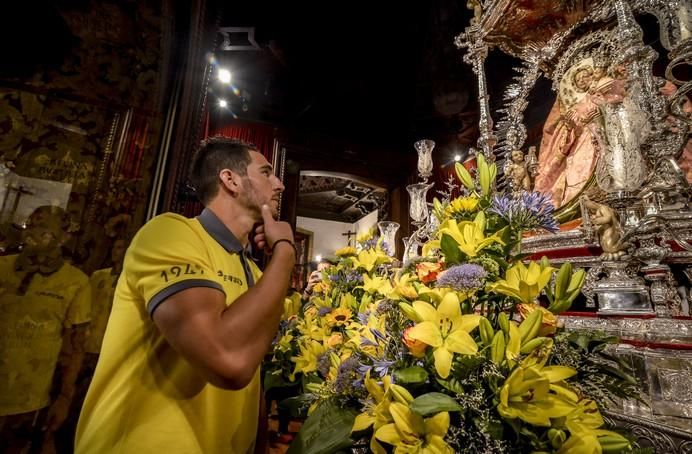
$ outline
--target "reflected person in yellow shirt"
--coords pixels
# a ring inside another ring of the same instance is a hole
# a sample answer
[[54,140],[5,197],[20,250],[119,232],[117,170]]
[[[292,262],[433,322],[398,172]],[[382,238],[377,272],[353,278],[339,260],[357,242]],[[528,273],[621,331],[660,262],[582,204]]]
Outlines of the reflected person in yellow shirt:
[[[125,257],[123,270],[119,279],[96,370],[84,403],[77,428],[75,452],[79,454],[125,453],[183,453],[188,454],[245,453],[254,452],[260,414],[259,366],[277,331],[296,254],[290,224],[276,221],[280,193],[284,187],[265,158],[254,146],[226,138],[213,138],[204,142],[197,152],[191,168],[191,181],[205,208],[200,216],[192,219],[169,213],[158,216],[143,226],[133,239]],[[251,234],[256,245],[271,256],[263,274],[248,256],[247,248]]]
[[[63,260],[61,246],[67,239],[66,230],[70,221],[60,207],[44,206],[36,209],[29,218],[22,236],[23,249],[20,254],[0,257],[0,365],[0,452],[23,452],[38,429],[39,411],[50,406],[46,419],[45,444],[52,443],[54,433],[66,419],[74,393],[74,384],[81,364],[85,329],[90,313],[90,290],[87,275]],[[60,383],[58,392],[50,395],[54,383]]]
[[91,320],[87,328],[84,350],[85,356],[83,368],[89,368],[92,373],[99,355],[108,320],[111,310],[116,284],[122,270],[123,261],[127,246],[127,241],[123,239],[116,239],[111,249],[111,258],[112,266],[94,271],[90,278],[92,298]]

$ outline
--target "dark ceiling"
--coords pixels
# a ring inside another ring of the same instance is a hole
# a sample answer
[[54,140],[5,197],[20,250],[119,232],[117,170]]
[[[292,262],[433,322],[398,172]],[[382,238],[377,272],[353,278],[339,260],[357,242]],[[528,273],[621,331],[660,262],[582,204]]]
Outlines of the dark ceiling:
[[[220,23],[222,27],[254,27],[254,36],[260,50],[216,52],[220,64],[230,67],[240,96],[231,95],[231,110],[240,118],[270,123],[305,132],[325,134],[348,142],[368,145],[375,149],[414,154],[412,143],[419,138],[433,138],[449,154],[459,151],[459,145],[475,141],[474,131],[476,119],[475,79],[453,44],[453,38],[465,28],[471,15],[464,2],[447,0],[423,2],[359,1],[347,2],[238,2],[224,11]],[[230,120],[232,114],[219,112],[215,120],[220,123]]]
[[[434,139],[437,145],[433,158],[438,165],[451,163],[455,154],[464,155],[478,137],[478,107],[476,99],[476,77],[462,60],[463,53],[453,45],[454,38],[466,28],[472,15],[465,1],[447,0],[404,2],[355,0],[350,2],[244,2],[225,8],[219,27],[251,27],[254,35],[239,33],[227,35],[227,42],[238,45],[255,43],[254,50],[216,51],[217,63],[232,70],[235,93],[217,82],[212,84],[213,96],[230,100],[230,110],[215,108],[212,117],[213,126],[220,126],[238,119],[272,124],[303,138],[298,140],[304,143],[317,136],[330,138],[331,146],[308,145],[303,148],[328,155],[323,167],[312,163],[298,167],[312,170],[310,179],[319,178],[319,169],[350,173],[345,158],[367,170],[359,175],[387,189],[402,185],[414,174],[415,160],[414,142],[422,138]],[[361,194],[343,196],[335,193],[345,181],[328,180],[335,184],[334,190],[311,193],[301,184],[298,200],[299,215],[352,222],[366,213]],[[506,57],[500,57],[493,65],[490,81],[508,79]]]

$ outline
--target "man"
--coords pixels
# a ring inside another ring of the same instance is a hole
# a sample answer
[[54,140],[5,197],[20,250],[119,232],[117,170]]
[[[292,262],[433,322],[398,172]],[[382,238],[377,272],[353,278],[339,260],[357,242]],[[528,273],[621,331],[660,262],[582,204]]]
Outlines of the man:
[[[0,452],[24,452],[32,440],[40,440],[36,430],[45,429],[44,446],[47,450],[53,442],[53,435],[66,419],[75,391],[75,381],[82,362],[85,327],[90,315],[90,290],[87,276],[64,260],[61,248],[68,238],[69,218],[60,207],[43,206],[36,209],[29,218],[22,233],[22,250],[20,254],[0,258],[0,356]],[[47,416],[40,411],[48,407]]]
[[[276,221],[279,197],[284,187],[265,158],[252,146],[231,139],[213,138],[202,144],[192,164],[191,181],[206,208],[198,218],[190,219],[171,213],[161,215],[149,222],[137,233],[126,254],[123,271],[119,280],[97,367],[81,413],[76,436],[76,453],[245,453],[253,451],[258,428],[260,395],[259,366],[277,330],[295,256],[292,230],[287,223]],[[263,275],[246,255],[248,237],[258,222],[252,239],[271,256]]]
[[90,278],[92,297],[91,321],[88,325],[84,347],[85,356],[83,369],[87,369],[93,372],[99,355],[107,323],[111,310],[115,287],[122,270],[122,264],[127,247],[127,242],[123,239],[116,239],[111,249],[111,256],[112,266],[94,271]]
[[315,285],[323,280],[322,273],[321,272],[333,265],[329,260],[323,259],[318,263],[316,268],[309,276],[307,284],[302,296],[304,300],[308,300],[312,295]]

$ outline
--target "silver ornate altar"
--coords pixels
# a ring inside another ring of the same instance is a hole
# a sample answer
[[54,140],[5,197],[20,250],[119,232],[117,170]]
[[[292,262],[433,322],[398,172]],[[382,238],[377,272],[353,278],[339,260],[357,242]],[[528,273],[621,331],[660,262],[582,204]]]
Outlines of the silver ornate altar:
[[[556,2],[548,0],[486,0],[478,3],[472,23],[454,40],[477,76],[480,111],[478,147],[487,158],[496,160],[500,169],[510,169],[510,157],[525,145],[529,135],[524,120],[532,91],[541,77],[552,79],[552,90],[575,99],[575,109],[558,118],[574,131],[578,107],[591,108],[581,127],[593,134],[585,143],[593,148],[591,177],[583,181],[575,196],[555,201],[560,220],[581,219],[555,235],[535,234],[522,241],[522,250],[537,259],[544,255],[557,264],[567,261],[589,269],[585,285],[586,313],[572,313],[564,319],[568,329],[600,329],[622,337],[623,342],[614,350],[634,367],[643,386],[646,404],[623,402],[609,410],[610,421],[630,428],[643,445],[662,453],[692,452],[692,320],[690,316],[692,276],[692,211],[690,207],[690,170],[685,176],[680,164],[691,157],[683,155],[692,124],[688,97],[692,83],[677,76],[681,67],[692,62],[692,0],[586,0],[582,2]],[[493,125],[486,80],[485,58],[494,47],[522,60],[513,81],[505,91],[498,121]],[[667,55],[666,79],[654,76],[653,65],[659,54],[643,42],[643,33],[636,17],[649,13],[658,19],[660,43]],[[540,149],[537,169],[531,175],[552,169],[549,154],[542,162]],[[503,184],[515,192],[527,189],[514,187],[518,181],[508,178]],[[577,73],[585,70],[586,61],[590,64],[591,80]],[[567,155],[553,155],[568,173],[562,162]]]

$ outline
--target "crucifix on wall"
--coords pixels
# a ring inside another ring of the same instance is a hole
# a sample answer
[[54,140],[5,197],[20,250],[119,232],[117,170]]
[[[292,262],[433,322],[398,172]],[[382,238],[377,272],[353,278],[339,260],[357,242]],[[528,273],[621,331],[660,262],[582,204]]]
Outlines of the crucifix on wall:
[[342,236],[347,236],[347,244],[348,246],[352,246],[352,237],[354,237],[355,236],[357,232],[348,230],[347,232],[343,233],[342,232]]

